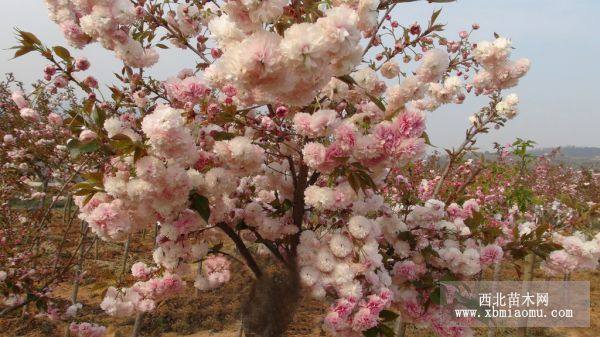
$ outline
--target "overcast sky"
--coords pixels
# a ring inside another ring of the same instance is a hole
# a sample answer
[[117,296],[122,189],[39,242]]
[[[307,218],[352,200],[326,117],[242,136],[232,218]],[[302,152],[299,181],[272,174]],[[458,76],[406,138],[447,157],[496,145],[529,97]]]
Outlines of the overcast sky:
[[[597,104],[600,97],[600,38],[597,17],[600,12],[600,0],[459,0],[458,2],[442,5],[423,2],[400,5],[395,17],[401,24],[409,24],[415,21],[426,22],[433,10],[440,7],[444,9],[438,21],[448,23],[446,34],[451,38],[455,38],[458,31],[469,27],[475,21],[483,27],[476,33],[475,39],[492,39],[493,32],[511,38],[516,49],[512,57],[526,57],[532,59],[532,69],[519,86],[510,90],[520,95],[520,115],[503,129],[482,138],[480,144],[484,148],[489,148],[493,140],[502,143],[510,142],[517,137],[535,140],[541,146],[575,145],[580,146],[600,146],[600,109]],[[13,51],[4,49],[15,45],[13,27],[34,33],[47,45],[66,44],[57,26],[48,19],[43,0],[20,0],[7,2],[0,13],[0,73],[13,72],[21,80],[27,83],[39,78],[45,64],[39,57],[32,54],[10,61]],[[460,144],[470,115],[485,102],[470,95],[464,105],[452,105],[428,115],[428,131],[433,144],[445,147]],[[112,73],[120,69],[119,64],[111,53],[93,45],[73,54],[87,56],[92,63],[92,72],[102,81],[112,81]],[[160,78],[172,76],[185,67],[194,67],[194,60],[191,54],[170,49],[150,72]]]

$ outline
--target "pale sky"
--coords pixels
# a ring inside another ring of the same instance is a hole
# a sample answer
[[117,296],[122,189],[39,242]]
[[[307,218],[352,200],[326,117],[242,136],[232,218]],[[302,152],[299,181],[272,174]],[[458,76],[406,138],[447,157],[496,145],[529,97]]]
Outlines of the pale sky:
[[[438,22],[448,23],[446,34],[449,38],[455,38],[458,31],[468,28],[476,21],[482,27],[476,34],[474,40],[492,39],[493,31],[512,39],[514,48],[513,57],[526,57],[532,60],[532,69],[519,85],[508,92],[516,92],[521,100],[519,116],[502,129],[482,138],[479,145],[487,149],[494,140],[506,144],[518,137],[535,140],[542,147],[565,145],[588,146],[600,146],[600,110],[598,103],[600,96],[600,86],[597,81],[600,76],[600,39],[597,16],[600,12],[600,0],[461,0],[448,4],[429,4],[425,1],[417,3],[401,4],[395,15],[395,19],[405,26],[415,21],[426,23],[433,10],[444,7]],[[10,61],[14,51],[5,49],[15,45],[13,27],[34,33],[47,45],[66,44],[57,26],[48,19],[44,2],[40,0],[6,1],[0,14],[0,74],[13,71],[20,80],[28,83],[40,77],[45,63],[39,56],[29,55]],[[434,145],[449,147],[460,144],[470,115],[486,102],[470,95],[465,104],[448,106],[428,115],[428,132]],[[110,52],[93,45],[72,53],[77,56],[86,56],[92,63],[91,72],[103,82],[113,80],[112,73],[120,70],[120,64]],[[175,75],[180,69],[194,66],[194,59],[189,53],[174,49],[162,53],[160,62],[149,72],[161,79]]]

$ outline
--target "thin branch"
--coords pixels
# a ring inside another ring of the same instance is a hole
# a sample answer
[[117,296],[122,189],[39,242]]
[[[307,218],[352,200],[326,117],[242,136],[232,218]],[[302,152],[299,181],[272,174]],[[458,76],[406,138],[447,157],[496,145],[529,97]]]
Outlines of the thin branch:
[[394,9],[397,4],[393,3],[388,8],[381,19],[373,33],[373,34],[367,45],[363,51],[362,55],[364,56],[372,46],[377,36],[380,29],[390,12]]

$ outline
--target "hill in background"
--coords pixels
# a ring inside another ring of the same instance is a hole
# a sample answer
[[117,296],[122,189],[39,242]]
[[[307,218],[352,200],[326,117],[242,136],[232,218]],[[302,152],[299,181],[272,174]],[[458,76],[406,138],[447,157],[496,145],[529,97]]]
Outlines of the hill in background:
[[[554,156],[554,161],[563,163],[569,166],[589,168],[600,171],[600,147],[589,147],[567,146],[562,147],[549,148],[538,148],[530,151],[533,155],[538,156],[548,155],[554,151],[558,150],[558,153]],[[496,158],[496,153],[491,151],[482,152],[486,159],[493,160]],[[440,153],[443,161],[446,155]]]
[[[600,169],[600,147],[588,147],[566,146],[564,147],[560,147],[556,160],[563,162],[570,165],[590,167],[591,168]],[[536,155],[543,155],[552,152],[555,148],[541,148],[539,149],[535,149],[531,152]]]

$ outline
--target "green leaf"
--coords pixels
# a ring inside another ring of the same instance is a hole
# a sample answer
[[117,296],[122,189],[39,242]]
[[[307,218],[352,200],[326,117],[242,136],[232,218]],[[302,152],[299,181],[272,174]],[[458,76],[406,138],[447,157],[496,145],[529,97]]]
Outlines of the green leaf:
[[384,324],[381,324],[379,325],[380,333],[387,337],[395,337],[394,330],[388,326]]
[[396,320],[399,315],[396,313],[392,311],[388,310],[382,310],[379,315],[380,318],[385,322]]
[[380,331],[378,327],[374,327],[365,331],[363,331],[363,335],[366,337],[376,337],[378,336]]
[[33,47],[29,46],[24,46],[20,48],[15,52],[13,59],[17,58],[26,54],[30,52],[35,50]]
[[83,111],[89,114],[92,112],[95,105],[95,101],[90,99],[88,100],[86,100],[83,106]]
[[111,143],[110,141],[111,146],[121,154],[126,154],[131,152],[135,150],[135,145],[131,138],[123,134],[118,134],[111,138]]
[[439,16],[442,10],[441,8],[433,12],[431,19],[431,25],[432,27]]
[[121,141],[133,142],[130,137],[124,134],[116,134],[118,135],[114,135],[111,139]]
[[72,188],[74,190],[85,189],[89,189],[94,187],[95,186],[91,183],[87,181],[83,181],[83,182],[76,183]]
[[71,62],[72,58],[69,51],[65,48],[61,46],[56,46],[52,48],[55,54],[62,59],[67,62]]
[[92,119],[97,127],[101,129],[103,128],[104,122],[106,118],[106,114],[104,110],[97,107],[95,107],[92,112],[91,115]]
[[93,141],[81,145],[79,149],[81,152],[82,153],[90,153],[96,151],[100,146],[99,142],[97,140],[93,140]]
[[425,142],[425,144],[430,146],[438,148],[432,144],[428,135],[426,132],[423,132],[421,136],[421,138],[423,138]]
[[445,26],[446,25],[440,24],[435,24],[437,25],[433,25],[431,28],[432,31],[443,31]]
[[32,33],[24,31],[18,30],[17,28],[17,33],[20,37],[23,43],[27,45],[40,45],[42,44],[40,40]]
[[88,183],[99,185],[101,185],[101,184],[103,180],[103,174],[100,172],[94,172],[90,173],[84,173],[80,174],[87,180],[88,180]]
[[211,133],[212,138],[217,141],[229,140],[235,138],[235,136],[234,134],[222,131],[219,131]]
[[410,38],[409,31],[408,29],[404,29],[403,35],[404,43],[407,44],[410,42]]
[[191,205],[192,209],[196,210],[205,221],[207,222],[210,217],[210,209],[209,202],[207,198],[194,192],[190,195]]
[[474,212],[472,216],[464,221],[465,225],[473,232],[474,232],[484,223],[485,219],[483,215],[479,212]]
[[354,172],[350,172],[347,177],[349,183],[355,193],[358,193],[359,192],[361,187],[360,180],[357,175],[354,174]]
[[446,304],[446,300],[444,292],[441,290],[441,286],[437,286],[430,294],[430,299],[433,304],[441,305],[442,304]]
[[366,172],[361,170],[357,172],[360,180],[361,182],[361,186],[363,189],[368,188],[372,188],[370,189],[376,190],[376,186],[370,175]]
[[147,154],[146,150],[142,147],[138,146],[136,146],[134,152],[134,162],[136,162],[143,157],[147,155]]
[[73,159],[76,159],[81,153],[79,150],[79,145],[80,147],[81,143],[79,140],[72,138],[67,141],[66,145],[70,155]]
[[73,138],[68,140],[66,146],[69,151],[71,158],[75,159],[79,157],[82,153],[88,153],[96,151],[100,146],[99,142],[96,139],[88,143],[83,143],[78,140]]

